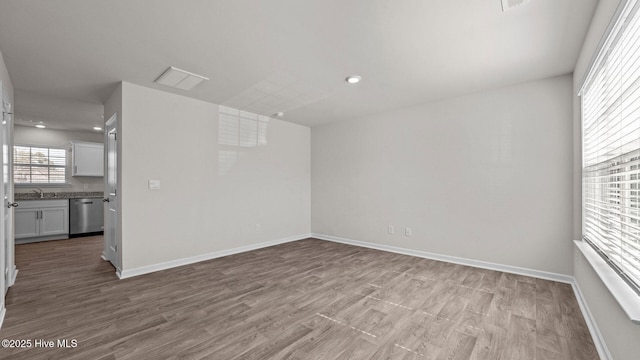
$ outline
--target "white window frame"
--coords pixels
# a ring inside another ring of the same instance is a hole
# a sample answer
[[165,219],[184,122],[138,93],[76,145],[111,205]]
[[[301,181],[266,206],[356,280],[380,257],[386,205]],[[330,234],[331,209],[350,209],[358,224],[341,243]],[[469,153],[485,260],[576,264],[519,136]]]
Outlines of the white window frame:
[[[640,325],[640,282],[633,262],[636,257],[633,251],[625,253],[624,249],[635,248],[626,232],[626,227],[637,229],[637,225],[630,221],[636,214],[639,187],[637,171],[638,165],[634,158],[640,150],[625,145],[630,137],[640,145],[640,131],[625,127],[632,121],[637,128],[638,123],[634,122],[635,110],[619,107],[598,106],[611,104],[610,100],[619,95],[622,101],[632,97],[622,97],[623,87],[628,84],[630,79],[636,80],[637,71],[632,77],[624,76],[615,77],[616,74],[629,74],[627,70],[637,70],[639,65],[634,58],[640,51],[619,53],[620,57],[610,55],[621,48],[615,47],[640,42],[640,39],[631,41],[618,39],[618,35],[627,30],[628,18],[635,20],[640,17],[639,0],[622,0],[620,5],[600,44],[589,67],[579,93],[581,97],[582,147],[583,160],[582,167],[583,176],[582,201],[582,233],[583,241],[576,241],[576,245],[626,313],[632,322]],[[584,100],[591,95],[588,91],[597,91],[604,88],[604,95],[611,95],[602,103],[592,103],[593,99]],[[585,138],[589,141],[598,137],[599,144],[585,151]],[[589,87],[603,74],[610,75],[593,90]],[[623,63],[608,63],[610,58],[616,60],[623,58],[634,60]],[[620,243],[611,242],[611,235],[620,233]],[[621,140],[614,147],[611,139],[618,135]],[[620,128],[611,127],[611,123],[620,123]],[[617,247],[621,249],[620,254],[611,251]],[[608,208],[603,211],[598,209],[594,211],[599,206]],[[616,111],[621,116],[609,116]],[[610,227],[602,228],[602,224],[608,223]],[[634,116],[623,116],[631,111]],[[635,233],[630,238],[636,237],[633,242],[638,241]],[[627,214],[630,207],[634,214]],[[594,110],[607,109],[601,113]],[[640,97],[636,92],[633,97]],[[618,197],[610,194],[617,193]],[[636,33],[640,37],[640,31]]]
[[[14,144],[12,151],[13,164],[12,164],[14,172],[14,187],[30,187],[34,188],[45,187],[65,187],[70,186],[70,182],[69,175],[70,177],[69,156],[67,147],[57,146],[42,145],[22,144]],[[65,172],[65,177],[64,182],[56,182],[54,183],[50,182],[42,183],[32,182],[26,183],[17,181],[15,167],[31,167],[36,165],[30,164],[23,164],[15,161],[15,147],[44,148],[64,151],[65,155],[65,165],[43,165],[50,168],[63,168]]]

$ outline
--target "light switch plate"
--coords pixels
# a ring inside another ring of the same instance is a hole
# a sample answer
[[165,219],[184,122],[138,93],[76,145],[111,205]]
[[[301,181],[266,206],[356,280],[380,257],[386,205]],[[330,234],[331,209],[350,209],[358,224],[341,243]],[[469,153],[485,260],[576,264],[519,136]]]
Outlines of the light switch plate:
[[148,186],[149,190],[158,190],[162,187],[161,186],[160,180],[149,180],[148,182]]

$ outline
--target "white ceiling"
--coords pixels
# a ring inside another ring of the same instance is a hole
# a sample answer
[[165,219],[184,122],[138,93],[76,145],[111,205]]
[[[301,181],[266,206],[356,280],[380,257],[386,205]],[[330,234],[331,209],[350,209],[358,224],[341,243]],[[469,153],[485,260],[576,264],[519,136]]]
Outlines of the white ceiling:
[[[285,112],[284,120],[310,126],[357,117],[433,100],[572,72],[597,0],[532,0],[512,10],[501,12],[501,0],[221,0],[29,0],[0,0],[0,47],[16,91],[16,118],[35,121],[47,120],[63,128],[78,129],[93,126],[99,116],[100,106],[122,80],[220,104],[270,112],[279,107]],[[174,90],[152,83],[170,65],[211,78],[191,91]],[[359,85],[349,85],[343,80],[350,74],[359,74],[364,78]]]

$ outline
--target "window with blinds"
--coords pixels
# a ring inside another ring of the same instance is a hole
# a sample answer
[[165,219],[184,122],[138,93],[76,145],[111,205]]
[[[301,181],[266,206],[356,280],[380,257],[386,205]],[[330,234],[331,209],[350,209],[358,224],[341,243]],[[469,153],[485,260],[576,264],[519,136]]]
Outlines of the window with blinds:
[[22,146],[18,145],[14,147],[13,165],[14,173],[14,184],[19,185],[32,184],[36,185],[59,184],[63,184],[67,183],[67,170],[66,149],[57,148]]
[[583,236],[614,269],[640,294],[640,17],[638,13],[638,0],[627,2],[600,50],[589,72],[580,94],[582,99],[583,187]]

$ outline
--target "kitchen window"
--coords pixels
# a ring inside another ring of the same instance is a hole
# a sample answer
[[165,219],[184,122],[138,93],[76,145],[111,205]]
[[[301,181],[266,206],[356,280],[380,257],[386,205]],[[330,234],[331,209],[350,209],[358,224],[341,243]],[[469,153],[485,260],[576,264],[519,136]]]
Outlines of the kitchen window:
[[640,197],[639,193],[640,185],[640,17],[638,13],[638,0],[626,2],[598,53],[581,90],[583,162],[582,167],[583,199],[583,237],[622,279],[626,281],[636,293],[640,294]]
[[14,178],[14,185],[60,185],[67,184],[67,151],[63,148],[37,146],[15,145],[14,148],[13,162]]

